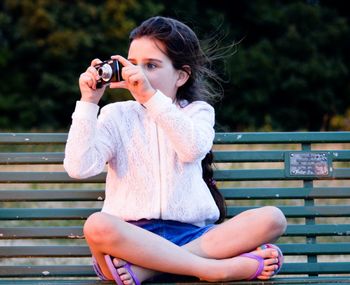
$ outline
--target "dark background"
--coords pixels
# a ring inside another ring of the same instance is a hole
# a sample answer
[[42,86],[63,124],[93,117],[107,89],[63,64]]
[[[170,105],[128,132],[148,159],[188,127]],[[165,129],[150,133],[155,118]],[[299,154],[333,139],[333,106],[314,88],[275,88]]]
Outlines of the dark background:
[[[350,43],[349,10],[346,5],[347,1],[283,1],[261,0],[251,1],[239,0],[235,1],[165,0],[66,1],[50,0],[9,0],[0,2],[0,130],[7,131],[39,131],[68,130],[75,102],[79,99],[78,78],[94,58],[107,59],[113,54],[127,55],[128,35],[131,29],[147,18],[158,15],[174,17],[186,23],[203,39],[216,37],[218,46],[225,47],[235,42],[235,52],[223,61],[215,63],[215,68],[225,81],[222,85],[225,92],[224,100],[215,104],[217,114],[217,131],[245,131],[350,130],[350,94],[349,65]],[[124,91],[109,90],[100,105],[132,98]]]

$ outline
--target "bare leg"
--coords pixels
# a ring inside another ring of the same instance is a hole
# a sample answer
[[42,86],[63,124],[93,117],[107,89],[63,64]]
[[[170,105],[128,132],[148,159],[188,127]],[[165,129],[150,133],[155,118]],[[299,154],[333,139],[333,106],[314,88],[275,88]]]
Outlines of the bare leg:
[[114,217],[104,213],[96,213],[89,217],[84,228],[84,233],[92,251],[105,275],[110,277],[105,263],[103,259],[103,254],[109,254],[127,260],[132,263],[149,269],[158,270],[171,273],[197,276],[201,277],[206,274],[203,266],[207,264],[207,260],[197,256],[180,247],[173,244],[165,239],[131,224],[122,221]]
[[202,257],[221,259],[233,257],[246,252],[254,250],[262,244],[272,242],[278,239],[284,232],[286,228],[286,220],[283,214],[278,208],[268,206],[246,211],[223,223],[217,226],[213,229],[209,231],[200,238],[193,241],[185,246],[186,249]]
[[[184,248],[200,256],[207,258],[223,259],[237,256],[243,253],[250,252],[254,250],[262,244],[274,242],[285,232],[287,224],[286,220],[282,212],[276,207],[267,206],[256,209],[246,211],[217,226],[203,235],[203,236],[185,245]],[[270,269],[265,269],[259,279],[268,279],[276,268],[269,267]],[[262,255],[266,253],[263,253],[254,251],[255,254]]]
[[[286,228],[286,219],[280,210],[275,207],[263,207],[256,209],[246,211],[223,223],[217,226],[199,238],[183,246],[187,250],[199,256],[214,259],[223,259],[237,256],[242,253],[249,252],[256,249],[259,246],[263,244],[272,242],[279,238],[284,232]],[[268,277],[272,274],[275,268],[271,268],[272,272],[263,272]],[[135,270],[140,270],[135,265]],[[260,279],[265,279],[262,275]]]
[[[87,240],[105,275],[110,277],[103,259],[103,254],[109,254],[129,261],[135,264],[145,267],[171,273],[197,276],[202,279],[211,281],[218,280],[234,280],[246,278],[256,271],[257,265],[255,261],[242,257],[229,258],[244,252],[252,250],[262,243],[269,242],[279,236],[285,230],[285,221],[282,214],[274,207],[265,207],[260,209],[248,211],[216,227],[200,238],[188,244],[184,248],[180,248],[161,238],[127,223],[118,220],[114,217],[101,213],[95,214],[89,218],[84,229]],[[267,250],[262,254],[266,260],[267,266],[274,262],[274,254],[272,250]],[[142,275],[142,269],[135,267],[138,273]],[[240,270],[244,267],[245,271]]]

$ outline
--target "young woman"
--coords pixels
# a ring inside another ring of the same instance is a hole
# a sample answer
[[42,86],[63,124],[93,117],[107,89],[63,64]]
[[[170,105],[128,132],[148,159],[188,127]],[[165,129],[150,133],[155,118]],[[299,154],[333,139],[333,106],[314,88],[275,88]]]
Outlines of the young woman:
[[119,55],[111,56],[123,65],[122,74],[123,81],[111,83],[109,88],[127,88],[135,100],[110,104],[104,107],[98,117],[98,103],[106,88],[96,88],[98,76],[95,65],[102,61],[95,59],[79,79],[81,98],[76,105],[66,147],[64,166],[71,177],[86,178],[102,172],[107,164],[106,195],[102,211],[95,213],[88,218],[84,227],[84,234],[92,252],[95,271],[103,279],[115,280],[119,284],[137,284],[162,272],[194,276],[207,281],[220,281],[250,279],[269,279],[281,268],[283,256],[279,248],[270,243],[282,235],[286,227],[286,219],[279,209],[269,206],[247,211],[221,223],[224,217],[223,200],[219,195],[213,180],[209,163],[214,135],[215,110],[208,103],[214,94],[207,79],[216,75],[210,70],[210,58],[204,53],[194,32],[186,25],[174,19],[162,17],[154,17],[145,21],[130,33],[130,45],[127,59]]

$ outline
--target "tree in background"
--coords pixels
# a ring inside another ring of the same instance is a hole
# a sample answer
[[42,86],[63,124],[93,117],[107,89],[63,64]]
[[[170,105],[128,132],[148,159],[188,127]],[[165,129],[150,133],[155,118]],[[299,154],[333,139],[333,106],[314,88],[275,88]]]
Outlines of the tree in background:
[[87,1],[27,0],[17,1],[7,0],[0,3],[0,39],[1,43],[0,52],[0,67],[3,72],[0,79],[0,128],[5,129],[22,128],[20,129],[45,128],[53,129],[65,128],[69,125],[71,113],[74,108],[75,101],[79,99],[78,78],[93,58],[98,57],[102,59],[109,58],[111,54],[119,53],[125,54],[128,41],[128,34],[141,18],[149,16],[160,9],[155,5],[141,5],[140,1],[133,0],[103,1]]
[[231,18],[232,29],[236,29],[243,37],[237,53],[229,62],[231,78],[231,89],[221,106],[222,112],[221,122],[225,125],[233,126],[237,130],[328,130],[332,128],[331,120],[334,116],[344,114],[349,106],[349,57],[348,53],[350,36],[348,19],[340,15],[334,0],[331,6],[323,5],[323,1],[254,1],[254,5],[237,6],[238,10]]
[[[0,80],[0,129],[66,129],[70,122],[70,115],[79,96],[77,83],[79,75],[94,57],[104,59],[115,53],[126,54],[129,31],[143,20],[154,15],[172,16],[187,23],[203,38],[212,37],[213,34],[221,32],[222,40],[217,43],[224,46],[235,40],[237,52],[226,60],[224,65],[218,62],[214,66],[219,73],[226,74],[225,93],[224,100],[216,105],[218,129],[233,130],[315,130],[337,128],[341,129],[349,106],[349,38],[349,12],[340,1],[281,1],[263,0],[249,1],[169,0],[118,0],[94,1],[24,0],[20,1],[6,0],[0,3],[0,66],[2,73]],[[112,101],[130,99],[128,92],[115,91],[107,93],[102,104]]]

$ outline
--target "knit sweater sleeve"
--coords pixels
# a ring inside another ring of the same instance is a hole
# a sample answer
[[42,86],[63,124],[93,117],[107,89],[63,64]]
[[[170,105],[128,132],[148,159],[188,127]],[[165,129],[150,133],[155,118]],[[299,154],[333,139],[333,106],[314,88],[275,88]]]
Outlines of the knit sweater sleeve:
[[181,110],[174,105],[171,99],[158,90],[144,105],[147,109],[147,110],[158,126],[160,126],[170,140],[180,160],[184,162],[192,162],[199,159],[203,159],[204,157],[211,149],[215,133],[214,129],[215,117],[214,109],[210,105],[203,101],[197,101],[188,105]]
[[79,101],[77,101],[75,110],[72,116],[72,124],[70,128],[65,149],[64,168],[71,177],[80,179],[90,177],[101,173],[104,169],[108,160],[112,157],[115,140],[108,127],[108,120],[105,114],[101,113],[98,120],[97,117],[99,107],[95,104]]

